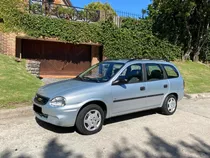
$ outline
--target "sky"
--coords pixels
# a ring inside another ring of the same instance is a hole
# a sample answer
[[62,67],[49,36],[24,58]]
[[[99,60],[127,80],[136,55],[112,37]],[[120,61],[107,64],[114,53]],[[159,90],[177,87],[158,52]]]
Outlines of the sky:
[[152,0],[71,0],[71,1],[73,5],[73,6],[78,7],[83,7],[91,2],[95,2],[98,1],[103,2],[101,3],[107,2],[112,6],[114,10],[126,12],[137,14],[141,14],[141,10],[144,9],[146,9],[149,3],[150,5],[151,1]]

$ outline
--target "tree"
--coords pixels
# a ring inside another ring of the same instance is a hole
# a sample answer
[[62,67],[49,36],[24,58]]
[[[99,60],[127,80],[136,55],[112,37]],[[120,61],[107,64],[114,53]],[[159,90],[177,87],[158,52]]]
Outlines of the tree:
[[209,31],[208,40],[201,50],[200,56],[200,60],[202,60],[202,62],[209,62],[210,60],[210,48],[209,50],[210,46],[210,29]]
[[142,17],[144,20],[145,15],[147,12],[147,10],[143,9],[142,9],[141,13],[142,11]]
[[89,3],[86,7],[85,5],[85,9],[94,10],[98,10],[107,12],[105,13],[107,14],[116,15],[116,13],[109,3],[94,2]]
[[184,52],[183,57],[185,59],[190,59],[194,61],[197,61],[201,51],[203,47],[207,46],[209,25],[210,21],[210,0],[172,0],[174,1],[168,0],[153,0],[153,2],[148,8],[149,12],[149,16],[154,20],[153,30],[159,37],[167,39],[174,44],[177,44],[182,46]]

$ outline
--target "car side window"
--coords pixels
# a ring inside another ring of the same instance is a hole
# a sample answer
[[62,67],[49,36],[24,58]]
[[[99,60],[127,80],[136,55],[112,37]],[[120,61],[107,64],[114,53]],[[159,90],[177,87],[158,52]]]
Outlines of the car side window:
[[112,75],[110,76],[113,76],[121,69],[122,65],[123,64],[114,64],[112,70]]
[[163,65],[164,68],[166,72],[168,79],[175,78],[179,77],[177,70],[172,66],[170,65]]
[[153,81],[160,80],[164,79],[163,71],[162,70],[160,66],[161,65],[155,64],[146,64],[147,77],[147,81]]
[[141,82],[143,81],[142,72],[142,64],[135,64],[128,66],[121,74],[119,77],[119,78],[127,80],[127,83],[134,83]]

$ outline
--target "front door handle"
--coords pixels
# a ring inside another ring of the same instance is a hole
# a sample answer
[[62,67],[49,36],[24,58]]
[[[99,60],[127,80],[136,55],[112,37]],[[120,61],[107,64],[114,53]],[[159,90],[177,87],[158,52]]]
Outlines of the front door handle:
[[146,90],[145,89],[144,85],[143,87],[140,87],[141,92],[142,91]]
[[168,88],[168,85],[166,84],[165,83],[164,88]]

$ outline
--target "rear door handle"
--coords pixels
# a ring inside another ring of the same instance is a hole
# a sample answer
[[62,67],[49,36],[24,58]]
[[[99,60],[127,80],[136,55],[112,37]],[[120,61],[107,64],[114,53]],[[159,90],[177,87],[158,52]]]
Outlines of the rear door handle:
[[141,92],[142,91],[146,90],[145,89],[144,85],[143,87],[140,87]]
[[168,88],[168,85],[166,84],[165,83],[164,88]]

